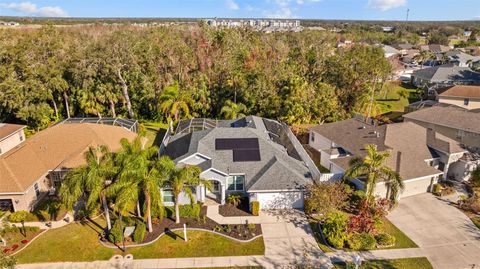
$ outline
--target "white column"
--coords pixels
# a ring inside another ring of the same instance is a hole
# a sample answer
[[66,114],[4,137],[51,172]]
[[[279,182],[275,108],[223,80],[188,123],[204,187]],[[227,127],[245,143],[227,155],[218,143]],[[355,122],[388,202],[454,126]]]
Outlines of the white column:
[[225,194],[226,196],[225,191],[225,185],[222,184],[220,185],[221,189],[221,204],[224,205],[225,203],[225,198],[226,200]]

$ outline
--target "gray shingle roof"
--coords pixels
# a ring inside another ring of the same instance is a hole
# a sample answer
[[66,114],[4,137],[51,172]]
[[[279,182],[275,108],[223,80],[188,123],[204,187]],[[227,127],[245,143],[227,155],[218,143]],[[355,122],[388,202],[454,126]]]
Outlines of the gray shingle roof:
[[452,64],[443,65],[422,69],[413,71],[412,76],[427,80],[433,83],[451,82],[458,81],[468,81],[472,83],[480,82],[480,73],[474,72],[470,68],[466,67],[462,67],[456,66]]
[[[449,152],[463,152],[464,150],[454,141],[439,134],[435,134],[435,140],[427,141],[427,129],[419,125],[409,122],[377,126],[369,125],[361,121],[353,119],[343,121],[315,126],[309,129],[321,135],[350,152],[353,156],[366,157],[365,144],[376,144],[379,151],[390,151],[390,156],[387,160],[387,165],[398,172],[404,180],[422,177],[440,173],[440,171],[428,165],[424,160],[438,157],[431,147],[442,146],[442,148],[435,149],[444,151],[445,142],[447,143]],[[341,158],[333,159],[332,162],[342,168],[347,169],[352,156],[349,156]]]
[[413,120],[445,126],[452,128],[480,134],[480,114],[471,112],[463,109],[452,106],[445,107],[437,106],[432,107],[423,109],[403,115],[404,118]]
[[[288,141],[280,131],[272,136],[271,131],[279,131],[271,126],[275,121],[253,116],[249,116],[239,120],[231,121],[216,121],[216,127],[203,130],[197,130],[190,133],[179,133],[174,135],[167,146],[165,154],[170,157],[177,163],[183,159],[197,153],[201,154],[210,158],[207,168],[213,168],[226,174],[234,174],[238,173],[245,174],[246,186],[247,191],[260,190],[285,190],[301,188],[311,181],[311,172],[299,156],[294,151]],[[233,162],[233,150],[215,150],[215,140],[221,138],[257,138],[259,143],[260,161]],[[188,123],[182,123],[183,128],[188,128]]]

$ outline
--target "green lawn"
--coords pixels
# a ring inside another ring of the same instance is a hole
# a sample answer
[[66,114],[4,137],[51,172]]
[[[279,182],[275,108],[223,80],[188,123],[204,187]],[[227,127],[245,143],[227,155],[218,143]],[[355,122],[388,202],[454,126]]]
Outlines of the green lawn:
[[[121,254],[121,250],[107,248],[101,245],[98,241],[98,234],[104,225],[103,220],[83,224],[77,223],[70,224],[61,228],[48,231],[42,235],[16,256],[19,263],[59,262],[64,261],[74,262],[100,260],[106,260],[111,258],[115,254]],[[175,240],[168,236],[164,236],[152,244],[144,247],[134,248],[127,249],[127,253],[132,253],[135,258],[162,258],[185,257],[220,256],[257,255],[264,255],[264,249],[263,238],[259,238],[249,243],[239,243],[221,236],[206,232],[194,231],[188,231],[188,237],[189,241],[185,242],[179,238]]]
[[389,249],[410,248],[416,248],[418,247],[412,240],[393,224],[387,219],[386,218],[383,220],[383,224],[382,227],[384,231],[385,232],[389,234],[394,236],[396,238],[396,242],[394,246],[384,249]]
[[[415,93],[418,90],[414,88],[407,88],[403,85],[397,85],[396,83],[390,82],[385,85],[386,89],[386,96],[384,92],[377,96],[376,99],[381,111],[381,114],[396,112],[403,112],[405,107],[409,105],[412,102],[417,101]],[[406,91],[408,94],[408,98],[400,97],[399,92],[401,91]]]
[[148,141],[147,145],[150,146],[154,145],[159,147],[161,143],[166,131],[168,127],[168,124],[164,123],[154,122],[144,122],[146,123],[142,123],[142,124],[145,129],[145,134],[148,140]]
[[[381,260],[371,260],[363,262],[359,269],[434,269],[430,263],[427,258],[422,257],[420,258],[407,258],[403,259]],[[356,267],[352,264],[345,265],[345,263],[335,263],[335,268],[340,269],[348,269]]]

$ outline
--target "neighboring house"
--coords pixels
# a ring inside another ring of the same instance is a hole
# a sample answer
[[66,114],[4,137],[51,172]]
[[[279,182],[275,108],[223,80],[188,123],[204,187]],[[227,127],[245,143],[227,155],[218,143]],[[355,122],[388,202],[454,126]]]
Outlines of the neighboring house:
[[125,128],[107,125],[90,123],[69,123],[65,122],[46,129],[20,143],[0,157],[0,206],[5,210],[17,211],[33,209],[36,203],[47,194],[58,188],[65,173],[70,169],[75,168],[85,163],[84,154],[90,146],[107,145],[111,151],[115,151],[121,148],[120,141],[123,137],[133,141],[137,134]]
[[475,113],[471,111],[453,106],[434,106],[432,107],[418,110],[414,112],[402,115],[405,121],[419,124],[457,141],[465,145],[474,151],[480,152],[480,113]]
[[456,84],[475,84],[480,83],[480,73],[474,72],[470,68],[466,67],[460,67],[453,64],[447,64],[423,69],[415,70],[412,74],[412,84],[417,87],[427,89],[432,88],[436,88],[448,86]]
[[436,92],[438,93],[437,98],[438,102],[446,104],[456,105],[456,106],[470,110],[476,109],[480,109],[480,85],[456,85],[441,89],[437,89]]
[[0,123],[0,156],[2,155],[24,141],[25,139],[24,128],[27,126],[22,125],[12,124]]
[[395,48],[391,46],[386,45],[382,45],[382,48],[384,52],[385,58],[388,58],[398,56],[401,54],[401,51],[400,51]]
[[447,46],[436,44],[432,44],[430,45],[424,45],[420,46],[420,50],[423,51],[429,51],[436,54],[441,54],[447,52],[451,50],[451,48]]
[[[338,122],[315,126],[310,129],[310,140],[309,145],[321,153],[321,165],[329,169],[332,174],[344,174],[349,167],[350,161],[355,157],[366,157],[365,145],[374,143],[379,151],[390,151],[390,156],[385,164],[399,173],[405,185],[405,189],[399,197],[406,197],[431,191],[432,185],[436,183],[438,179],[447,175],[449,165],[461,158],[466,151],[455,141],[416,124],[408,122],[384,125],[379,126],[374,122],[366,123],[364,119],[355,118]],[[376,188],[376,196],[386,197],[388,191],[384,182],[378,182]],[[353,179],[353,183],[361,189],[365,188],[363,179]]]
[[[195,200],[203,202],[216,202],[224,205],[230,193],[238,193],[249,198],[250,201],[259,201],[261,208],[303,208],[304,202],[304,189],[315,177],[319,177],[320,173],[302,146],[290,130],[287,125],[276,121],[254,116],[250,116],[235,120],[223,120],[193,119],[181,121],[178,125],[176,132],[165,140],[166,148],[162,154],[168,156],[173,159],[177,166],[194,165],[198,166],[202,171],[200,176],[212,182],[213,187],[211,191],[200,185],[193,190]],[[165,205],[172,204],[171,191],[163,189]],[[186,195],[181,195],[180,203],[191,203]]]
[[480,55],[480,46],[469,46],[467,47],[459,49],[462,50],[466,53],[471,55],[478,56]]
[[472,67],[473,63],[480,61],[480,56],[473,56],[469,54],[460,51],[454,50],[447,52],[446,55],[448,58],[450,63],[452,63],[460,67]]

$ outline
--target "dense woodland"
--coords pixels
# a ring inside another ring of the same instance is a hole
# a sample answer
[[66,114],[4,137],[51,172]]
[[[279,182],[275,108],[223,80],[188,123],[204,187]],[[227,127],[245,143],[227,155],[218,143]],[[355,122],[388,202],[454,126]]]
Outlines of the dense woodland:
[[[327,31],[305,31],[298,33],[265,34],[248,30],[216,30],[194,25],[188,26],[142,28],[127,26],[90,26],[66,28],[47,26],[37,29],[0,29],[0,121],[24,123],[35,129],[41,129],[62,118],[90,116],[107,117],[127,117],[145,120],[163,121],[188,117],[233,118],[245,114],[253,114],[282,120],[290,124],[331,121],[347,117],[357,111],[363,111],[370,106],[374,95],[381,91],[383,82],[390,76],[391,68],[381,49],[373,46],[358,45],[350,49],[336,49],[336,43],[340,34]],[[372,39],[371,43],[383,40]]]

